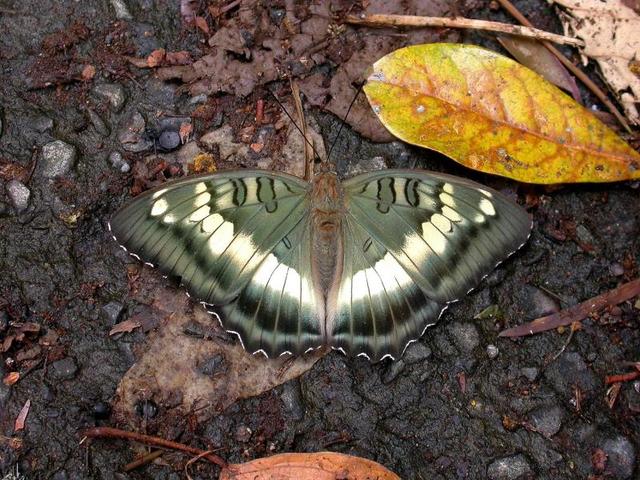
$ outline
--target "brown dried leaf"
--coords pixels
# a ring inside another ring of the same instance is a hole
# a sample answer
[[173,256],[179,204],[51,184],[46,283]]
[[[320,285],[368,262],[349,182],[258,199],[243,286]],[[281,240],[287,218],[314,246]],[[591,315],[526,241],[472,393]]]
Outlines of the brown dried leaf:
[[152,391],[154,403],[165,406],[155,419],[167,427],[185,415],[195,414],[200,421],[205,421],[237,400],[257,395],[306,372],[325,353],[317,351],[297,358],[285,357],[266,359],[261,355],[252,355],[222,329],[216,317],[206,312],[202,306],[192,304],[183,291],[168,287],[158,274],[144,270],[139,278],[140,290],[137,294],[138,300],[151,306],[164,317],[157,329],[150,334],[144,351],[139,359],[124,376],[117,389],[114,412],[118,420],[136,427],[141,419],[135,415],[135,405]]
[[200,30],[206,34],[210,33],[209,27],[205,18],[201,16],[195,16],[194,18],[195,24]]
[[14,427],[14,431],[19,431],[24,429],[26,421],[29,411],[31,402],[29,398],[25,403],[15,421]]
[[119,333],[130,333],[135,329],[140,327],[141,323],[133,317],[125,321],[118,323],[109,331],[109,337]]
[[255,460],[242,464],[230,465],[221,472],[220,480],[270,480],[274,479],[319,480],[401,480],[398,476],[378,463],[363,458],[332,452],[322,452],[318,453],[291,453],[281,454]]
[[607,83],[622,105],[629,122],[640,125],[640,113],[636,105],[640,100],[640,79],[636,71],[640,48],[640,16],[623,0],[552,0],[567,9],[560,16],[566,35],[582,39],[585,43],[583,50],[583,62],[587,64],[587,57],[597,61]]

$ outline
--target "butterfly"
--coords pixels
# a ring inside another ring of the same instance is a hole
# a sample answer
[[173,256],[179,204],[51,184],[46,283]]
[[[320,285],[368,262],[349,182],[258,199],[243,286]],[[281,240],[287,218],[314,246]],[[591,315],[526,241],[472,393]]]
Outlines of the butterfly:
[[109,225],[115,239],[128,251],[183,284],[189,293],[207,307],[214,306],[224,328],[239,337],[246,350],[271,356],[302,353],[321,346],[329,346],[351,355],[363,355],[374,361],[388,357],[398,358],[409,344],[421,336],[427,327],[435,323],[447,304],[463,296],[504,259],[525,243],[532,224],[526,211],[500,193],[466,179],[429,171],[392,169],[361,174],[344,181],[327,168],[309,182],[288,174],[258,170],[236,170],[183,178],[144,193],[116,213]]

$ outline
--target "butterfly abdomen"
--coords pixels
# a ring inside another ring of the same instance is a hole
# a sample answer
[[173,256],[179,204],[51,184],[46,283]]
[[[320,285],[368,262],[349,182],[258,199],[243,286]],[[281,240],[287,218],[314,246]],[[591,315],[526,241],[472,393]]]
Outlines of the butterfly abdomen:
[[312,239],[313,258],[312,265],[315,283],[321,292],[322,298],[326,298],[328,292],[331,286],[341,274],[343,245],[342,244],[342,227],[341,222],[343,207],[343,195],[341,185],[335,173],[322,173],[314,178],[311,205]]

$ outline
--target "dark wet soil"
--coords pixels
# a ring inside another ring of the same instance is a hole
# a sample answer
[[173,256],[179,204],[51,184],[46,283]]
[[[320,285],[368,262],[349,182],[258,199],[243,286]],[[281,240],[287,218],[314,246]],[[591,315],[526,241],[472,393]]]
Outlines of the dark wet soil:
[[[640,305],[631,300],[584,321],[567,345],[568,331],[547,333],[516,341],[497,338],[500,330],[597,295],[637,276],[640,259],[640,189],[638,183],[574,186],[545,190],[474,173],[445,159],[402,144],[372,144],[345,128],[333,154],[340,173],[383,165],[421,167],[467,176],[530,201],[535,226],[529,243],[500,267],[466,298],[448,308],[439,323],[408,349],[402,361],[373,363],[332,352],[301,377],[257,397],[239,402],[203,425],[184,417],[173,433],[173,439],[205,449],[213,449],[233,463],[281,452],[332,450],[374,459],[406,479],[638,478],[637,453],[640,446],[640,382],[624,382],[614,407],[607,406],[605,376],[629,371],[624,362],[638,361]],[[181,173],[184,165],[174,156],[144,161],[170,118],[191,115],[199,102],[216,107],[200,109],[193,128],[196,137],[223,124],[233,125],[238,139],[244,126],[234,113],[244,106],[251,112],[259,92],[245,100],[222,95],[206,99],[189,97],[177,83],[163,83],[150,72],[132,67],[123,56],[144,57],[157,48],[189,51],[193,58],[203,55],[205,36],[182,24],[178,2],[128,1],[132,20],[117,19],[111,2],[39,1],[5,2],[0,8],[0,261],[0,336],[3,352],[0,377],[21,374],[15,385],[0,384],[0,475],[8,475],[17,469],[29,479],[182,479],[186,457],[170,454],[154,464],[124,474],[121,468],[143,450],[115,440],[80,444],[79,429],[111,424],[110,407],[119,381],[144,348],[146,334],[139,329],[124,335],[108,336],[113,324],[141,310],[128,290],[128,260],[105,230],[110,215],[134,192]],[[70,168],[43,158],[43,146],[58,139],[76,147],[76,161]],[[121,141],[136,110],[147,120],[137,140],[145,152],[125,151]],[[559,29],[547,4],[533,1],[518,5],[542,27]],[[328,114],[312,110],[326,139],[334,137],[341,121]],[[104,83],[121,87],[125,96],[122,107],[94,90]],[[477,17],[507,18],[480,0],[465,7]],[[215,469],[197,464],[190,469],[193,478],[215,478]],[[14,432],[16,418],[27,401],[31,402],[24,429]],[[151,402],[132,414],[154,417],[156,408]],[[486,44],[485,36],[464,34],[462,40]],[[260,157],[235,160],[237,166],[255,166]],[[46,177],[52,162],[64,172],[54,179]],[[474,319],[490,306],[497,315]],[[15,194],[15,180],[27,188]],[[111,152],[123,154],[118,163]]]

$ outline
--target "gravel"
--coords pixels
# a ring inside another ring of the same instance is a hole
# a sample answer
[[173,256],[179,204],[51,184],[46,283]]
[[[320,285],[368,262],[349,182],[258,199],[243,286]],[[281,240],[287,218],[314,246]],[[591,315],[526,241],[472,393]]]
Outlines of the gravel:
[[126,100],[126,95],[122,85],[115,83],[104,83],[96,85],[93,89],[93,93],[97,96],[108,101],[111,109],[116,112],[120,111],[124,105]]
[[18,211],[24,210],[28,207],[30,199],[31,193],[28,187],[21,182],[15,179],[8,182],[6,186],[6,192],[14,207]]
[[532,473],[531,467],[526,457],[520,453],[512,456],[501,458],[494,461],[487,467],[487,475],[490,480],[515,480]]
[[53,178],[66,175],[72,169],[76,162],[77,154],[75,146],[71,145],[60,140],[56,140],[43,146],[42,151],[42,174],[47,178]]
[[462,352],[470,352],[480,345],[480,337],[477,328],[473,323],[467,322],[464,323],[456,322],[449,325],[449,332],[453,341]]
[[629,440],[623,436],[619,436],[607,440],[603,443],[602,448],[608,456],[607,461],[607,471],[616,479],[622,480],[632,478],[636,456],[635,448]]
[[558,433],[562,425],[562,420],[564,413],[562,409],[558,406],[552,406],[548,407],[545,407],[534,410],[530,415],[530,422],[537,431],[546,437],[550,437]]
[[70,357],[66,357],[66,358],[53,362],[51,366],[52,372],[54,377],[58,380],[69,380],[74,378],[78,372],[78,368],[74,360]]

